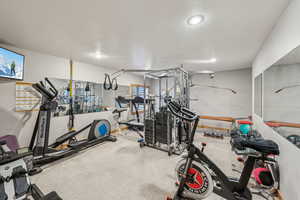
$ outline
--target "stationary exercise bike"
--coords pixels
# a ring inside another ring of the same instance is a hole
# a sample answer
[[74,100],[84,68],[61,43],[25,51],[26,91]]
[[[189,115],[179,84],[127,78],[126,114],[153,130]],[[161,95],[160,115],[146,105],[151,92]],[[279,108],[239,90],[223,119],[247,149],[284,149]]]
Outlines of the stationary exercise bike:
[[202,149],[197,148],[193,143],[195,134],[199,120],[198,115],[187,109],[176,102],[169,100],[166,100],[169,109],[176,117],[192,124],[193,126],[187,146],[188,154],[184,156],[184,159],[179,162],[176,168],[179,184],[178,189],[173,198],[173,200],[182,200],[203,199],[209,196],[212,192],[228,200],[252,200],[252,195],[247,186],[253,169],[257,160],[266,160],[268,159],[267,155],[271,154],[275,155],[279,155],[279,149],[277,144],[270,140],[261,140],[257,141],[239,140],[235,141],[237,148],[250,148],[255,150],[261,154],[255,156],[249,155],[242,172],[240,179],[228,178],[221,169],[204,154],[205,144],[202,144]]

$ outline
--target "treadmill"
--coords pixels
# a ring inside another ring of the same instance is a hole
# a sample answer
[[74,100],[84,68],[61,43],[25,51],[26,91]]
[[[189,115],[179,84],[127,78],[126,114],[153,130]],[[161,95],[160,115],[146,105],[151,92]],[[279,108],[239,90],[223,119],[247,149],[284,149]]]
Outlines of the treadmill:
[[[142,138],[144,138],[143,134],[139,131],[144,131],[144,123],[142,123],[140,117],[138,107],[139,104],[145,104],[145,102],[144,98],[137,96],[136,97],[132,99],[128,99],[124,97],[120,96],[119,96],[115,99],[119,108],[118,108],[113,112],[115,112],[119,113],[119,117],[121,116],[121,112],[123,112],[127,110],[126,108],[124,111],[124,104],[132,104],[133,107],[135,112],[136,119],[132,119],[127,121],[119,121],[119,125],[126,125],[130,131],[131,130],[132,130],[136,132]],[[146,99],[146,103],[149,103],[150,101],[154,101],[154,99]],[[155,111],[154,110],[154,107],[153,104],[151,110]]]

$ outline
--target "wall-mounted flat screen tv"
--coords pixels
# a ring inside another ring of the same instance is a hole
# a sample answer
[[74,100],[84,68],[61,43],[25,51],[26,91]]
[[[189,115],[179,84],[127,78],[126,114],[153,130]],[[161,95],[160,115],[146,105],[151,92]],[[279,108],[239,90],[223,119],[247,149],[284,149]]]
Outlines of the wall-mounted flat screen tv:
[[25,57],[22,55],[12,51],[0,47],[0,78],[6,78],[19,80],[23,80],[24,67],[24,63]]

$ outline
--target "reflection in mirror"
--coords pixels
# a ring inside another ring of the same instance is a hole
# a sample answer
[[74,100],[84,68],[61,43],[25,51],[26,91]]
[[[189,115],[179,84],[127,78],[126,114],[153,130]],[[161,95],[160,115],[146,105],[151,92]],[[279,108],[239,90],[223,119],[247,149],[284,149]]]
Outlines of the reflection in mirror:
[[[130,97],[130,87],[128,86],[119,85],[118,90],[115,91],[115,98],[122,97],[126,98],[125,99]],[[118,102],[122,105],[116,105],[116,107],[125,108],[129,107],[129,104],[127,103]],[[115,103],[118,104],[117,100]]]
[[[148,97],[149,89],[149,87],[148,86],[144,87],[144,85],[131,85],[131,97],[132,99],[137,97],[141,97],[142,98],[140,99],[144,101],[145,95],[147,100]],[[138,111],[144,111],[144,102],[140,101],[142,102],[136,104]]]
[[[113,95],[109,101],[112,103],[107,103],[108,101],[104,102],[103,95],[103,85],[101,84],[83,81],[73,81],[73,114],[79,114],[105,111],[104,103],[111,105],[114,102]],[[57,97],[58,106],[55,112],[54,111],[54,116],[62,116],[69,115],[70,109],[70,102],[69,79],[62,79],[50,78],[51,82],[55,85],[59,93]],[[112,90],[109,92],[113,94]]]
[[259,115],[258,116],[262,117],[262,74],[261,74],[255,78],[255,83],[254,87],[255,91],[254,108],[255,114]]
[[58,91],[58,94],[56,99],[58,104],[58,106],[56,110],[54,112],[54,116],[61,116],[68,115],[69,107],[70,109],[69,103],[70,101],[68,88],[69,86],[69,80],[65,79],[48,78],[51,81]]
[[74,114],[88,113],[95,112],[99,112],[103,111],[103,105],[102,107],[103,102],[102,97],[102,84],[92,83],[93,82],[78,81],[74,81],[74,95],[73,93],[74,99],[74,104],[73,108],[74,110]]
[[289,54],[280,60],[264,72],[264,119],[267,125],[271,127],[276,130],[279,134],[286,138],[300,148],[300,80],[300,48],[297,48]]
[[114,107],[115,105],[115,90],[103,90],[103,105],[102,105],[104,109],[106,109],[110,107]]

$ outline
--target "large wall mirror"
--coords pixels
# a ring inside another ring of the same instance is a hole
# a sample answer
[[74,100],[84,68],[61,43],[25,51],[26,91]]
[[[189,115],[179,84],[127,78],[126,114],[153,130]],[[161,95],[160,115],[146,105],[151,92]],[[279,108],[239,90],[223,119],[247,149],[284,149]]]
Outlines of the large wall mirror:
[[254,96],[255,94],[254,103],[254,108],[255,114],[256,114],[261,117],[262,117],[262,84],[263,80],[262,78],[262,74],[258,75],[255,79],[254,88],[254,93],[255,91]]
[[[108,108],[115,107],[116,102],[115,100],[116,96],[123,95],[129,95],[129,86],[124,86],[120,85],[118,90],[103,90],[103,84],[96,83],[84,81],[74,80],[73,83],[73,114],[80,114],[106,111]],[[64,79],[50,78],[51,83],[52,82],[59,92],[57,98],[58,106],[54,113],[54,116],[62,116],[69,115],[70,105],[69,81],[68,79]]]
[[277,133],[288,139],[291,143],[295,144],[300,149],[300,46],[293,51],[284,57],[264,72],[264,120],[266,124],[276,130]]

